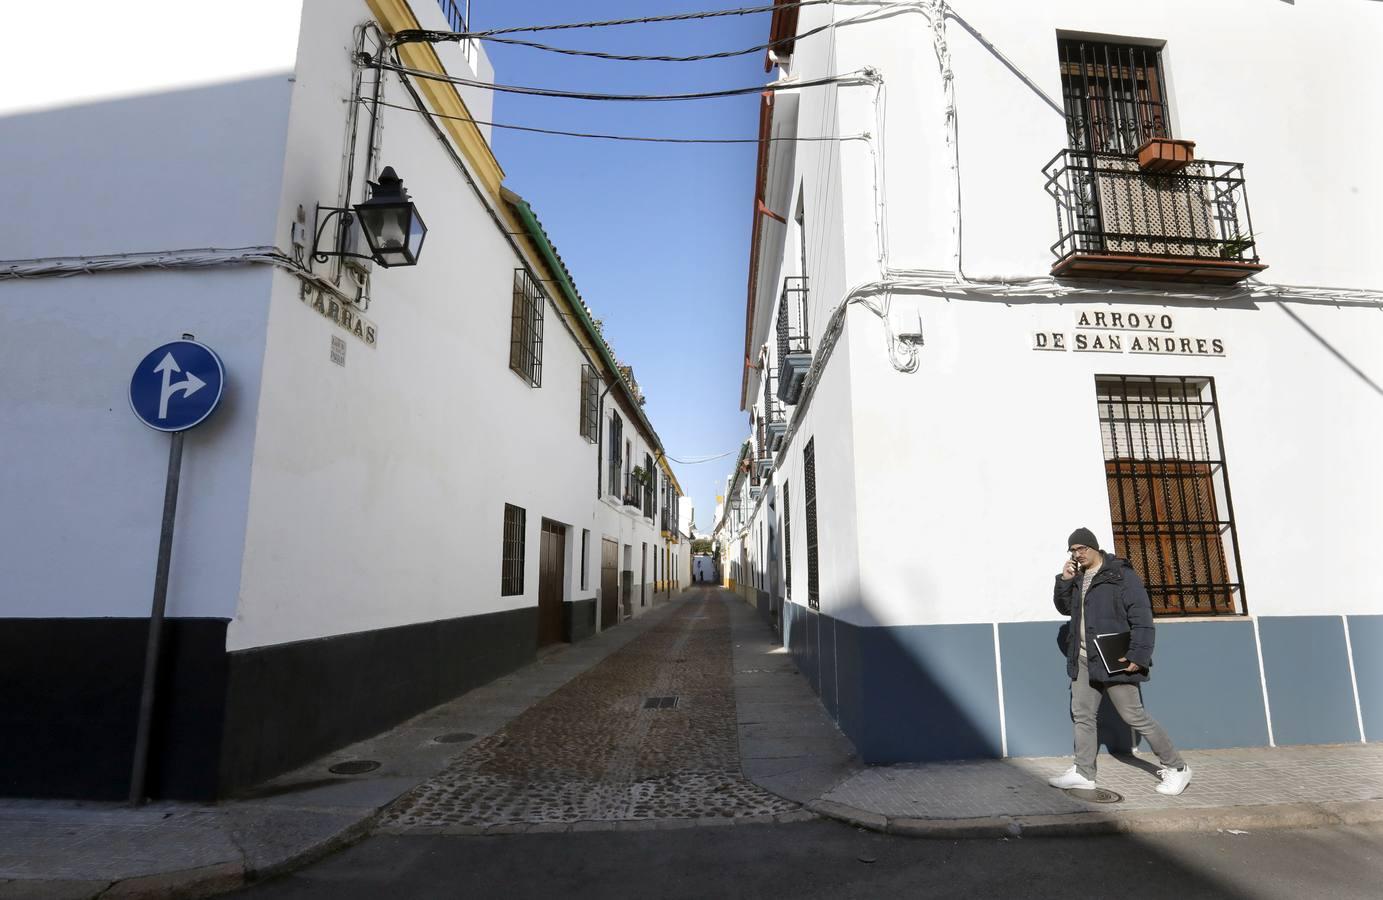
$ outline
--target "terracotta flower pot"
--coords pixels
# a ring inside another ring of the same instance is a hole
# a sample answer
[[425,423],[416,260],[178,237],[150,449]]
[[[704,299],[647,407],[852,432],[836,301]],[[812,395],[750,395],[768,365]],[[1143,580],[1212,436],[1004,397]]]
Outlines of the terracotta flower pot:
[[1138,165],[1143,172],[1153,174],[1165,174],[1177,172],[1185,168],[1194,158],[1195,141],[1167,138],[1151,138],[1136,150]]

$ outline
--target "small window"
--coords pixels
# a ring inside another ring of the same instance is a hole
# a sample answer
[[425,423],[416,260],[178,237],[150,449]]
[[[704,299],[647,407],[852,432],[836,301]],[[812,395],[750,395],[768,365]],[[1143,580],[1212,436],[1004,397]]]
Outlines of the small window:
[[599,379],[595,368],[590,365],[583,365],[581,374],[580,429],[582,435],[588,442],[595,443],[598,439],[598,395]]
[[1115,553],[1125,558],[1145,582],[1155,615],[1235,616],[1246,612],[1235,527],[1213,379],[1189,377],[1096,376],[1100,426]]
[[524,268],[514,269],[514,282],[511,333],[510,367],[534,387],[541,387],[544,299],[542,291]]
[[580,577],[580,589],[584,591],[588,588],[589,581],[588,577],[589,567],[589,548],[591,533],[589,529],[583,529],[581,538]]
[[813,609],[819,609],[819,586],[816,495],[814,449],[814,437],[807,442],[803,452],[806,530],[807,567],[808,573],[808,606]]
[[785,480],[782,487],[783,517],[782,528],[783,532],[785,567],[784,585],[786,598],[790,600],[792,591],[791,533],[790,500],[789,483]]
[[502,591],[502,596],[520,595],[524,593],[524,569],[526,510],[506,503],[504,513],[502,568]]

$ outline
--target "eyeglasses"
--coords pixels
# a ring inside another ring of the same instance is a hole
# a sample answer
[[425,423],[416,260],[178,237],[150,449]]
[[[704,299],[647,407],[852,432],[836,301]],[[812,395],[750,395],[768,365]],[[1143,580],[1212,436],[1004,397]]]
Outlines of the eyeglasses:
[[1069,548],[1069,552],[1076,553],[1091,549],[1082,545],[1076,545]]

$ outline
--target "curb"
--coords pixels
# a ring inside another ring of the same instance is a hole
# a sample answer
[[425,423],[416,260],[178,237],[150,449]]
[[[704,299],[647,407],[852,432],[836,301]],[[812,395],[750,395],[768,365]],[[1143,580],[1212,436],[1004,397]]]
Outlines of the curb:
[[[249,867],[242,861],[220,863],[191,869],[129,877],[105,885],[103,889],[84,895],[102,900],[145,900],[149,898],[204,898],[226,893],[296,870],[355,843],[368,835],[383,812],[380,808],[318,843],[260,867]],[[32,886],[35,897],[50,896],[45,891],[50,882],[38,879],[28,882],[11,882],[7,887]]]
[[1005,815],[964,819],[923,819],[891,817],[831,801],[817,800],[806,803],[805,808],[819,815],[881,833],[928,839],[983,839],[1023,837],[1062,837],[1119,834],[1221,831],[1229,828],[1252,830],[1360,825],[1383,822],[1383,800],[1342,801],[1126,812],[1093,812],[1053,815],[1009,816]]

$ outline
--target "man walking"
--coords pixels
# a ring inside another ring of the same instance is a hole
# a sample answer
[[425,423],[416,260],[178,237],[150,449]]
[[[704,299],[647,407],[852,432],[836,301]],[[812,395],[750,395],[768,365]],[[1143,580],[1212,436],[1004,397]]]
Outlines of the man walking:
[[[1144,737],[1162,764],[1157,792],[1169,795],[1181,795],[1193,775],[1161,726],[1144,709],[1138,684],[1149,680],[1155,632],[1150,602],[1141,580],[1125,560],[1100,551],[1096,537],[1089,529],[1079,528],[1068,537],[1069,556],[1055,582],[1054,603],[1059,613],[1070,616],[1066,671],[1072,680],[1070,708],[1074,729],[1074,764],[1069,770],[1048,780],[1053,787],[1089,789],[1096,788],[1096,758],[1099,748],[1096,723],[1101,698],[1107,694],[1121,718]],[[1128,652],[1107,669],[1096,648],[1095,636],[1131,632]]]

